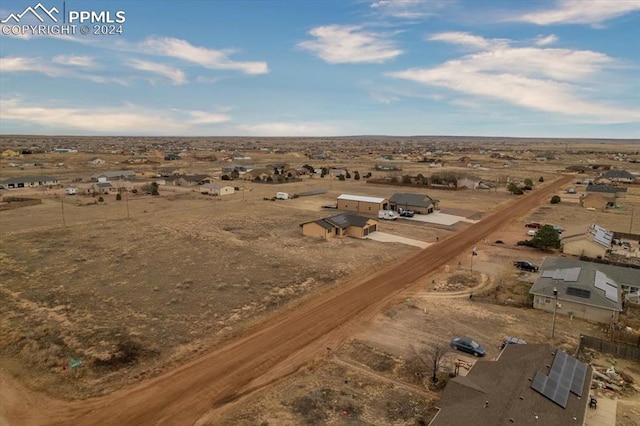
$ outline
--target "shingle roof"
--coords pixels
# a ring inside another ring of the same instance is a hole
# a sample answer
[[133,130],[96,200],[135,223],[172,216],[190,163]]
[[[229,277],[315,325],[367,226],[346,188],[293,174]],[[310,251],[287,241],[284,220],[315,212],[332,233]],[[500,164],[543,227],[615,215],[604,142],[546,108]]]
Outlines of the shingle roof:
[[[540,268],[541,274],[530,290],[531,294],[553,297],[553,289],[556,288],[558,292],[558,300],[564,300],[621,312],[622,308],[620,293],[621,285],[632,285],[637,282],[637,269],[604,264],[600,264],[566,258],[546,258]],[[606,296],[606,291],[595,286],[599,280],[596,276],[602,274],[617,285],[617,300],[612,300]],[[578,290],[568,290],[569,288]]]
[[599,192],[608,193],[627,192],[627,188],[625,187],[616,187],[607,185],[603,185],[591,184],[587,186],[586,191],[589,192]]
[[390,203],[394,203],[399,205],[403,205],[423,207],[428,207],[437,203],[438,200],[433,199],[427,195],[422,194],[404,193],[394,193],[392,197],[389,200]]
[[609,170],[605,175],[606,178],[611,179],[621,179],[619,178],[626,179],[630,179],[634,180],[635,176],[631,173],[625,170]]
[[114,178],[115,177],[135,177],[136,173],[132,170],[123,170],[119,171],[108,171],[96,173],[91,176],[92,179],[97,179],[100,177]]
[[365,226],[370,219],[366,217],[351,213],[345,213],[304,223],[299,226],[301,226],[307,223],[316,223],[326,229],[331,229],[335,227],[343,229],[349,226],[356,226],[361,227]]
[[456,377],[448,383],[437,406],[441,409],[429,426],[443,426],[468,424],[479,425],[501,425],[505,424],[547,426],[582,425],[588,400],[591,372],[589,367],[582,391],[582,399],[571,393],[565,409],[561,407],[531,388],[532,380],[538,371],[547,375],[554,358],[554,350],[550,345],[524,344],[522,345],[507,345],[497,361],[478,361],[465,377]]

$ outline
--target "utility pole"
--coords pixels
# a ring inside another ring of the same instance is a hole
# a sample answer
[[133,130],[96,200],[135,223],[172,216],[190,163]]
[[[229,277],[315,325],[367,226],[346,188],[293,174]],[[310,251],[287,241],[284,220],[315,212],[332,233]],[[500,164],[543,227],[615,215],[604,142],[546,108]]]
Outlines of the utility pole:
[[126,192],[126,204],[127,214],[127,218],[131,217],[130,216],[129,210],[128,195],[128,189]]
[[632,234],[633,221],[634,217],[635,206],[632,206],[631,216],[630,223],[629,233]]
[[558,301],[558,293],[557,286],[553,288],[554,302],[554,306],[553,317],[552,326],[551,337],[553,340],[555,332],[556,316]]

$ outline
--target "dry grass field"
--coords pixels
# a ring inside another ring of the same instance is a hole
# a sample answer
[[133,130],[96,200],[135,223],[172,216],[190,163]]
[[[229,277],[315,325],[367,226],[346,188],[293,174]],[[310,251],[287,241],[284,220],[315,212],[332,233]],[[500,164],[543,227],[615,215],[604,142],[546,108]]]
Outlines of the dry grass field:
[[[613,151],[612,144],[571,141],[571,152],[549,161],[534,160],[540,153],[559,150],[555,143],[521,144],[495,144],[496,150],[516,156],[515,166],[504,167],[505,160],[465,149],[448,157],[443,168],[430,168],[410,155],[393,154],[402,171],[376,171],[377,156],[394,143],[361,147],[358,155],[348,155],[333,147],[337,160],[311,160],[299,151],[277,154],[256,150],[250,153],[255,165],[284,162],[297,167],[307,163],[319,168],[338,164],[379,178],[447,171],[474,175],[498,184],[498,189],[450,191],[314,177],[280,185],[233,181],[241,190],[228,197],[208,197],[192,188],[160,187],[160,196],[130,194],[118,201],[112,193],[99,202],[93,196],[65,196],[61,188],[5,191],[1,195],[26,195],[42,198],[43,204],[0,212],[0,360],[4,371],[32,390],[69,401],[102,395],[169,370],[236,336],[265,317],[348,280],[365,277],[420,249],[408,245],[346,238],[323,241],[301,236],[300,223],[336,214],[336,210],[322,208],[343,193],[389,198],[394,192],[425,193],[439,200],[442,210],[481,220],[495,207],[516,197],[505,190],[506,179],[550,180],[570,164],[584,164],[593,159],[639,173],[640,164],[616,163],[606,155]],[[416,380],[414,348],[447,343],[453,333],[471,334],[485,342],[492,357],[503,335],[515,334],[533,343],[548,343],[549,318],[533,310],[468,301],[466,297],[439,298],[437,285],[457,274],[473,277],[473,283],[444,289],[465,290],[476,282],[481,290],[499,287],[501,297],[525,300],[532,278],[513,269],[512,260],[523,258],[540,263],[547,254],[515,245],[526,236],[525,221],[559,224],[568,229],[595,223],[616,231],[640,233],[640,190],[633,187],[617,209],[589,212],[561,191],[562,203],[542,205],[525,217],[515,219],[482,243],[471,274],[468,255],[462,255],[433,275],[423,279],[357,334],[303,371],[276,384],[274,388],[239,401],[220,415],[225,424],[412,424],[430,421],[439,389],[430,389],[426,380]],[[120,151],[30,155],[29,161],[41,166],[9,167],[17,159],[0,159],[0,179],[40,174],[57,176],[65,187],[81,177],[85,181],[96,171],[124,169],[153,173],[168,164],[156,153],[152,164],[124,165],[130,153]],[[464,230],[469,224],[461,222],[451,226],[400,220],[380,223],[379,231],[432,243]],[[224,154],[214,150],[188,155],[170,166],[220,177]],[[601,328],[592,324],[560,318],[555,344],[573,350],[580,332],[598,335]],[[296,193],[324,189],[324,194],[287,200],[270,201],[277,191]],[[615,144],[615,152],[637,150],[637,144]],[[99,157],[107,164],[90,167],[86,161]],[[68,368],[72,359],[82,361],[78,369]],[[215,161],[201,159],[205,154],[217,156]],[[579,194],[585,187],[571,184]]]

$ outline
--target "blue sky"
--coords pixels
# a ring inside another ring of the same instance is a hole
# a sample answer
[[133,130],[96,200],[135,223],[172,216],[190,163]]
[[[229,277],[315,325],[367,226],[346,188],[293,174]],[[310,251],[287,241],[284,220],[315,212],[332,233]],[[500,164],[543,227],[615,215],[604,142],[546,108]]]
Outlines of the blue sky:
[[[5,134],[98,135],[243,136],[433,135],[640,138],[640,0],[552,0],[548,1],[380,0],[324,1],[316,0],[188,1],[40,1],[4,1],[0,6],[0,132]],[[75,25],[75,34],[54,35],[23,27],[38,24],[48,28]],[[101,14],[78,22],[79,11]],[[93,35],[94,30],[118,31],[110,35]],[[83,24],[90,34],[80,34]],[[48,10],[57,22],[44,14]]]

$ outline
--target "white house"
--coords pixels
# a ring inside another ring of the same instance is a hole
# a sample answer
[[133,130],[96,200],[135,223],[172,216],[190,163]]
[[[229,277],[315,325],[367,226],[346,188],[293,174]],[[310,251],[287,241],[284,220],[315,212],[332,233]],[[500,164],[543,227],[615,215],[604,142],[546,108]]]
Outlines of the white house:
[[234,194],[235,190],[233,186],[223,185],[215,183],[209,183],[200,185],[200,190],[201,194],[213,195],[217,196],[228,195]]

